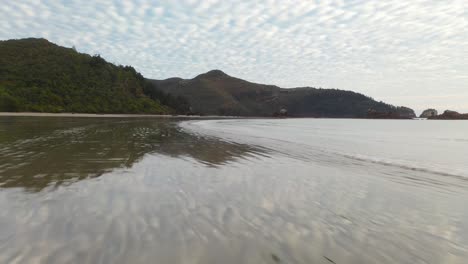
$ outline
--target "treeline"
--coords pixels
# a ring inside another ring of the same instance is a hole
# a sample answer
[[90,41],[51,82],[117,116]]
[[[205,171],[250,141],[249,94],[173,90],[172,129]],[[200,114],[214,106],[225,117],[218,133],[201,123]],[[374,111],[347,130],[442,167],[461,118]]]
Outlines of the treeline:
[[158,101],[164,105],[171,107],[177,114],[191,114],[191,109],[190,105],[188,101],[185,97],[178,95],[172,95],[159,90],[157,86],[151,82],[147,80],[145,80],[144,92],[147,96],[153,100]]
[[43,39],[23,39],[17,40],[0,41],[0,111],[66,112],[89,113],[149,113],[154,114],[183,113],[189,110],[186,100],[157,91],[145,78],[132,67],[128,66],[117,66],[107,62],[100,55],[91,56],[86,54],[78,53],[75,49],[60,47]]
[[370,97],[356,92],[336,89],[299,88],[297,88],[281,94],[282,104],[288,109],[289,115],[298,116],[333,117],[364,118],[369,117],[369,111],[374,111],[378,113],[382,113],[389,114],[397,118],[411,118],[415,117],[414,111],[406,107],[396,107],[381,101],[377,101]]

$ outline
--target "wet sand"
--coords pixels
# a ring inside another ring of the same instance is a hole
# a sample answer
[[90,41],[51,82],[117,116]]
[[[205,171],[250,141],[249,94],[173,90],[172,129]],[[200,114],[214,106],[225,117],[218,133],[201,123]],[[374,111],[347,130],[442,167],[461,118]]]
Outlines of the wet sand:
[[81,118],[55,117],[34,117],[16,116],[0,117],[0,242],[0,263],[204,263],[208,264],[343,263],[357,264],[392,263],[466,264],[468,259],[468,163],[468,123],[444,121],[444,127],[436,122],[407,122],[403,120],[297,119],[243,119],[221,120],[162,118]]
[[0,112],[0,116],[14,116],[37,117],[90,117],[97,118],[95,117],[114,118],[185,118],[196,119],[200,118],[219,119],[225,119],[240,118],[242,117],[226,116],[219,116],[209,115],[205,116],[193,115],[170,115],[140,114],[105,114],[83,113],[47,113],[25,112]]

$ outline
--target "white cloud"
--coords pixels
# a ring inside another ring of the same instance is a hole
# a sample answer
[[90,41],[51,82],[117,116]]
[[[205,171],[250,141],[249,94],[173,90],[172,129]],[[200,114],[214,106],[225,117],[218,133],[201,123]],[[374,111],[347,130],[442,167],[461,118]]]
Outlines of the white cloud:
[[[36,1],[31,0],[17,1],[0,0],[0,39],[31,37],[45,37],[58,44],[68,46],[74,45],[81,51],[89,53],[99,53],[110,61],[121,64],[133,65],[147,77],[162,78],[177,76],[188,78],[210,69],[219,68],[230,74],[256,82],[277,84],[284,87],[305,86],[332,87],[359,91],[379,99],[389,99],[390,103],[419,107],[423,107],[424,102],[417,96],[430,94],[434,99],[427,103],[457,107],[461,110],[468,111],[467,79],[468,61],[468,1],[462,0],[366,1],[362,0],[346,1],[270,0],[260,3],[254,0],[236,1],[169,0],[163,1],[128,0],[124,1],[113,0],[59,2],[50,0]],[[461,94],[454,98],[442,97],[447,94]]]

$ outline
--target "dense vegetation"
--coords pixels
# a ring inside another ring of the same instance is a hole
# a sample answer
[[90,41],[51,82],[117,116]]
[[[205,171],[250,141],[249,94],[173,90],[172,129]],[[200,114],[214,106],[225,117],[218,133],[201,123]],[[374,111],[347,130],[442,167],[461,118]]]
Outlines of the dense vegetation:
[[174,78],[163,80],[147,80],[131,66],[117,66],[107,62],[98,55],[92,56],[80,53],[74,49],[61,47],[42,39],[24,39],[16,40],[0,41],[0,111],[70,112],[85,113],[152,113],[156,114],[169,113],[195,113],[211,115],[270,116],[281,111],[287,112],[289,116],[316,117],[361,117],[384,118],[414,117],[414,111],[408,108],[392,106],[355,92],[332,89],[301,88],[285,89],[271,85],[256,84],[232,77],[218,70],[211,71],[189,80]]
[[[397,107],[381,102],[376,101],[369,97],[355,92],[332,89],[320,89],[307,87],[303,88],[285,89],[270,85],[256,84],[232,77],[218,70],[214,70],[198,76],[193,79],[187,80],[176,78],[164,80],[152,80],[158,89],[176,95],[182,95],[187,98],[194,111],[206,114],[221,115],[264,116],[271,116],[283,109],[287,110],[289,116],[306,117],[350,117],[363,118],[367,117],[376,118],[384,117],[393,118],[406,118],[415,117],[413,110],[405,107]],[[378,114],[369,117],[369,111]]]
[[187,111],[188,107],[187,102],[182,98],[155,91],[153,85],[133,68],[129,66],[117,66],[107,62],[98,55],[92,56],[85,54],[79,53],[74,49],[61,47],[42,39],[24,39],[16,40],[0,41],[0,111],[68,112],[89,113],[152,113],[157,114]]

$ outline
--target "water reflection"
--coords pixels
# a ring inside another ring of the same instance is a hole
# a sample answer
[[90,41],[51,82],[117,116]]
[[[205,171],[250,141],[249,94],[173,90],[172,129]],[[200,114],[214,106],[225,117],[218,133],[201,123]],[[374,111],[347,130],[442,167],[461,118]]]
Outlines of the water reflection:
[[130,167],[147,153],[159,153],[175,157],[191,157],[210,166],[217,166],[253,153],[261,153],[262,149],[242,144],[229,143],[200,136],[195,136],[182,132],[175,120],[153,119],[121,119],[117,120],[112,118],[51,118],[1,117],[0,122],[0,187],[23,187],[30,191],[38,191],[52,184],[56,186],[88,178],[97,177],[116,168]]
[[[278,131],[280,126],[273,124],[265,131],[245,129],[255,135],[251,145],[237,144],[183,133],[174,122],[161,120],[77,119],[37,119],[5,119],[0,127],[2,159],[1,176],[5,187],[24,188],[0,188],[0,263],[208,263],[266,263],[349,263],[356,264],[391,263],[438,263],[465,264],[468,259],[468,211],[466,205],[468,193],[463,186],[455,187],[447,182],[444,193],[428,185],[415,185],[405,178],[424,176],[403,168],[373,163],[364,164],[337,156],[333,157],[283,139],[311,132],[300,129],[290,133],[281,133],[281,140],[268,144],[259,140]],[[230,131],[245,124],[239,122],[223,129]],[[40,170],[44,176],[38,177],[34,170]],[[251,146],[259,144],[270,151]]]

